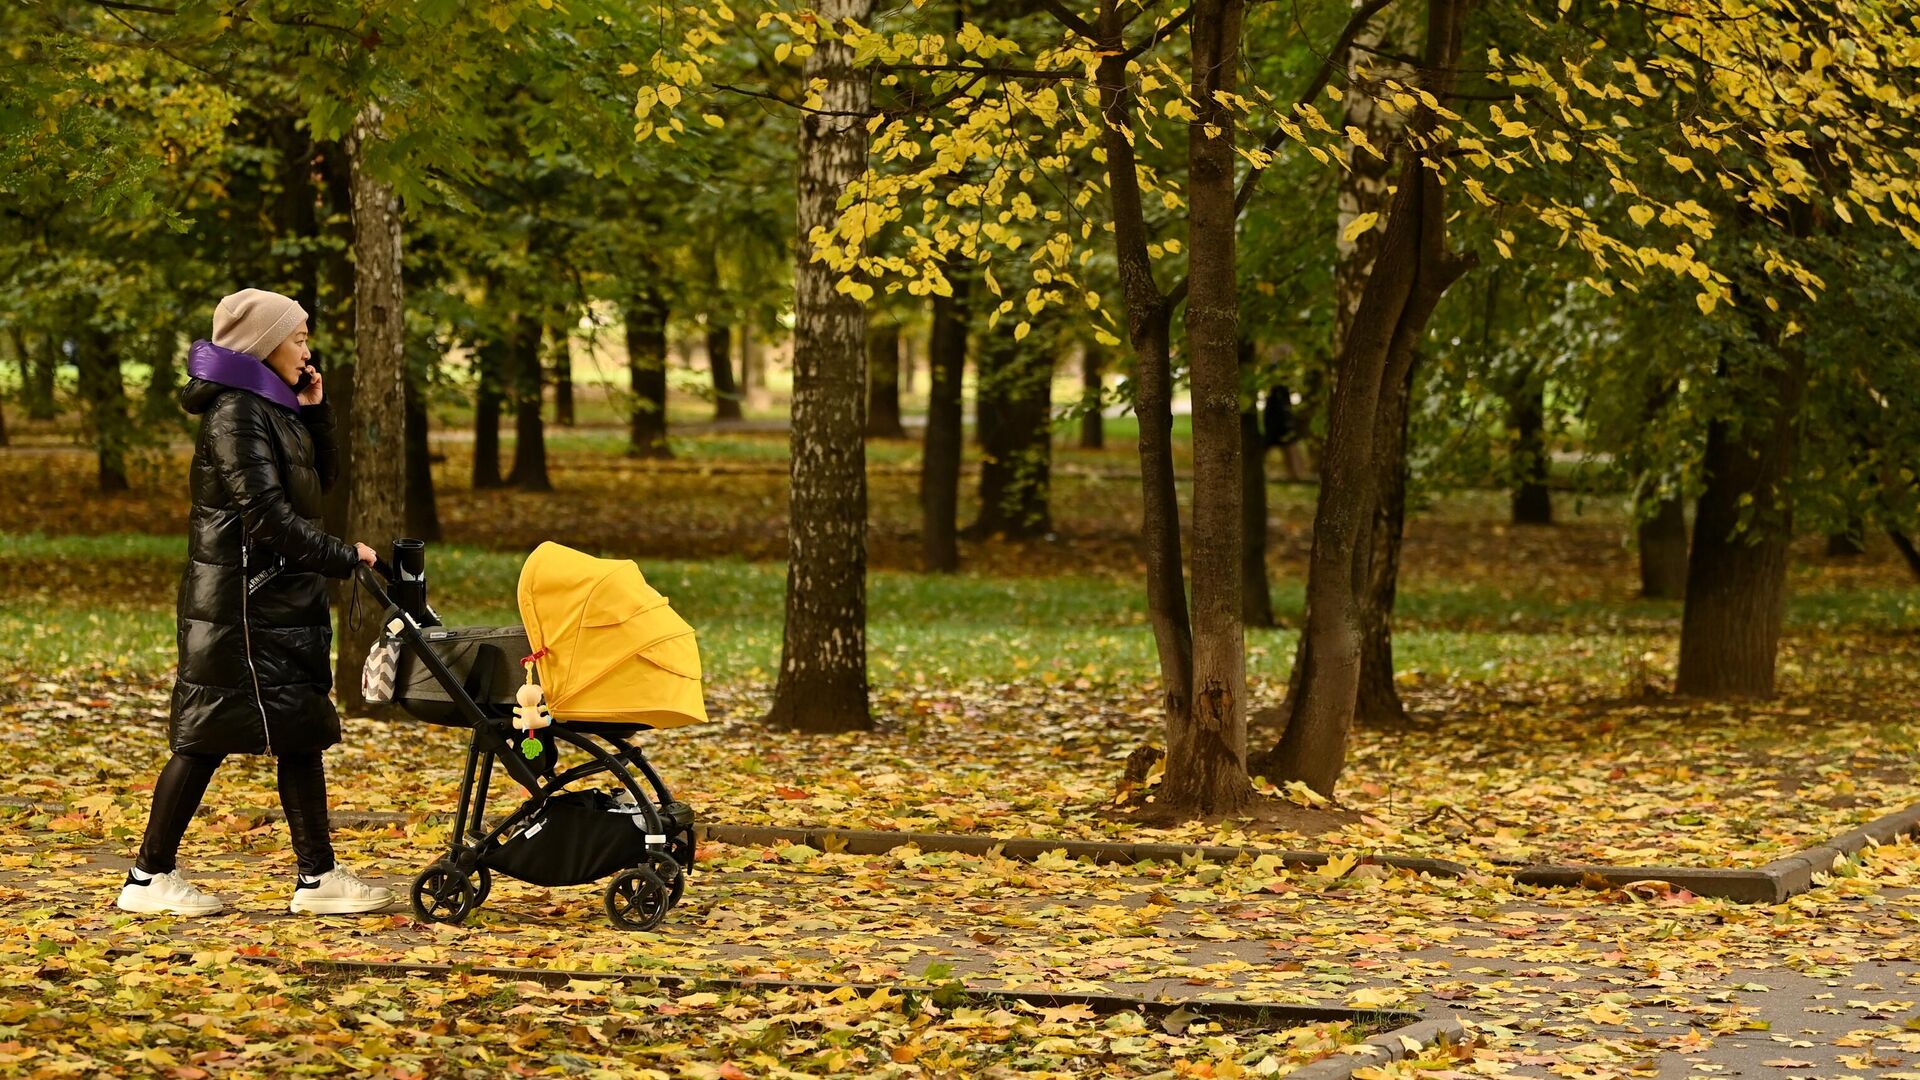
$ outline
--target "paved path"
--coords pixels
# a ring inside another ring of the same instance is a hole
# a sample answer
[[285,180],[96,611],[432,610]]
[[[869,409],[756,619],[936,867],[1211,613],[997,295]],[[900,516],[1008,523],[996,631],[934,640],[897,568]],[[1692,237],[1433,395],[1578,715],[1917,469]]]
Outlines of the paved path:
[[[971,984],[1117,993],[1147,997],[1222,996],[1301,1003],[1399,1005],[1458,1014],[1487,1033],[1477,1071],[1516,1076],[1920,1076],[1920,1036],[1909,1030],[1920,989],[1920,896],[1888,887],[1770,909],[1703,903],[1625,903],[1572,892],[1519,900],[1474,883],[1417,882],[1401,897],[1372,888],[1248,893],[1223,900],[1204,870],[1150,878],[1120,868],[1046,867],[968,859],[824,859],[790,866],[773,853],[728,849],[694,880],[686,902],[656,936],[606,931],[597,888],[543,890],[505,881],[468,928],[420,928],[404,917],[330,921],[317,936],[312,921],[284,914],[285,857],[210,854],[234,846],[279,847],[278,825],[263,825],[236,836],[195,834],[188,841],[196,879],[238,902],[237,914],[168,926],[160,939],[181,946],[311,953],[318,935],[330,956],[544,966],[667,967],[826,980],[888,981],[944,965]],[[43,835],[16,838],[11,850],[55,850],[68,867],[0,870],[0,921],[45,911],[49,893],[65,892],[53,910],[79,933],[137,946],[154,941],[146,925],[117,917],[107,904],[127,863],[126,846]],[[403,892],[410,867],[425,862],[424,840],[390,831],[341,832],[341,850]]]

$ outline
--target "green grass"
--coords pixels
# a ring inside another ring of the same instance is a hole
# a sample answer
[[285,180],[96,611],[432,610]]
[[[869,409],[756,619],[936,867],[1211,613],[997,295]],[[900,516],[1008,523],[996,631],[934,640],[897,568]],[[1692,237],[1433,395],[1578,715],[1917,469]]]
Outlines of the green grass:
[[[870,577],[870,654],[874,681],[881,690],[918,684],[1048,678],[1143,682],[1155,678],[1157,664],[1141,588],[1137,581],[1081,575],[1025,579],[876,572]],[[1415,581],[1402,590],[1396,643],[1400,668],[1442,677],[1566,677],[1598,671],[1632,671],[1647,648],[1667,649],[1678,624],[1678,604],[1567,599],[1470,583]],[[0,604],[0,651],[6,667],[47,678],[78,666],[146,676],[163,675],[173,662],[173,575],[185,543],[179,536],[2,534],[0,556],[8,563],[59,562],[84,572],[88,563],[135,581],[122,601],[66,604],[45,592]],[[699,630],[709,675],[719,683],[770,686],[780,653],[785,577],[780,564],[717,560],[648,562],[647,576]],[[431,585],[436,608],[454,624],[514,623],[520,555],[458,545],[438,545],[431,556]],[[1907,632],[1920,628],[1920,595],[1913,591],[1827,588],[1793,597],[1789,621],[1795,629],[1845,627]],[[1290,668],[1295,634],[1285,629],[1249,631],[1250,672],[1278,684]],[[1282,623],[1296,626],[1302,614],[1302,583],[1285,578],[1274,583],[1275,606]]]

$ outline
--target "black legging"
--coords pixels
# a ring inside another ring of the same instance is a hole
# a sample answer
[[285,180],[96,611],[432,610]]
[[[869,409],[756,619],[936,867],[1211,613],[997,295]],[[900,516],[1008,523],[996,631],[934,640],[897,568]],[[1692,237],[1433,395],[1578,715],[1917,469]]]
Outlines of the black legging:
[[[176,752],[163,769],[155,786],[149,821],[136,862],[137,868],[148,875],[175,871],[178,847],[213,775],[225,755]],[[334,867],[322,755],[317,753],[278,755],[278,788],[300,873],[310,877],[322,875]]]

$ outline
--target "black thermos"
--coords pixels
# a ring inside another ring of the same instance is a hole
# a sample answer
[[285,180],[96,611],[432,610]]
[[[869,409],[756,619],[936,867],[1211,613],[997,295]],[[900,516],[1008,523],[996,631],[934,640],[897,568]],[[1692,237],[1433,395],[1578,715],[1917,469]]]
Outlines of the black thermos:
[[412,615],[418,624],[424,626],[438,625],[438,619],[429,606],[425,564],[425,542],[419,539],[401,538],[393,540],[391,564],[393,577],[389,584],[390,596],[397,606]]

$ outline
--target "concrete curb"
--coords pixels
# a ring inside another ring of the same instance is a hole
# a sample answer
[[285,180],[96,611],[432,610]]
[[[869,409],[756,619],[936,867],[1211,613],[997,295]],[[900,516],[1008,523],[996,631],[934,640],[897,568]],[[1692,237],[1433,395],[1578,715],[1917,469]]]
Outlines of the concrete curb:
[[1465,1027],[1457,1017],[1448,1015],[1420,1022],[1375,1036],[1356,1046],[1319,1061],[1308,1064],[1287,1075],[1292,1080],[1349,1080],[1361,1068],[1382,1066],[1414,1056],[1441,1043],[1462,1041],[1466,1035]]
[[1837,859],[1855,854],[1872,843],[1886,843],[1920,832],[1920,803],[1886,815],[1814,846],[1754,868],[1631,867],[1537,864],[1512,873],[1513,881],[1526,885],[1572,887],[1600,884],[1616,887],[1646,881],[1665,882],[1703,897],[1722,898],[1744,903],[1776,904],[1814,888],[1815,876],[1830,873]]
[[[1410,1011],[1198,998],[1144,998],[1131,995],[1021,989],[948,983],[912,984],[861,982],[833,982],[741,977],[706,973],[651,970],[592,971],[550,968],[519,968],[476,964],[286,957],[270,954],[240,954],[235,961],[287,970],[315,970],[425,976],[432,978],[479,975],[560,986],[573,982],[638,982],[689,990],[705,987],[724,987],[748,991],[834,992],[848,988],[865,997],[881,990],[930,994],[950,988],[973,1001],[1018,1001],[1040,1007],[1084,1006],[1098,1016],[1136,1010],[1157,1020],[1183,1010],[1195,1015],[1230,1020],[1248,1026],[1299,1026],[1316,1023],[1376,1020],[1404,1025],[1375,1038],[1382,1038],[1423,1027],[1418,1014]],[[109,953],[126,956],[147,954],[116,946]],[[175,959],[189,960],[195,950],[175,950]]]
[[[712,824],[695,826],[701,841],[746,846],[792,844],[858,855],[878,855],[911,845],[925,852],[989,855],[1030,862],[1057,851],[1070,859],[1121,865],[1194,858],[1231,863],[1243,858],[1276,857],[1288,868],[1324,867],[1332,858],[1327,852],[1230,846],[995,837],[990,835],[892,832],[830,828]],[[1870,843],[1889,843],[1902,836],[1920,834],[1920,804],[1914,804],[1809,848],[1755,868],[1536,864],[1491,872],[1505,875],[1519,885],[1542,887],[1621,887],[1643,882],[1663,882],[1701,897],[1774,905],[1814,888],[1816,875],[1828,874],[1838,858],[1855,854]],[[1355,862],[1441,877],[1466,878],[1476,869],[1452,860],[1365,853]],[[336,827],[367,828],[449,818],[442,812],[407,814],[371,811],[333,811],[331,818]],[[33,800],[0,796],[0,806],[38,807]],[[278,820],[282,815],[276,810],[239,810],[242,815]]]

